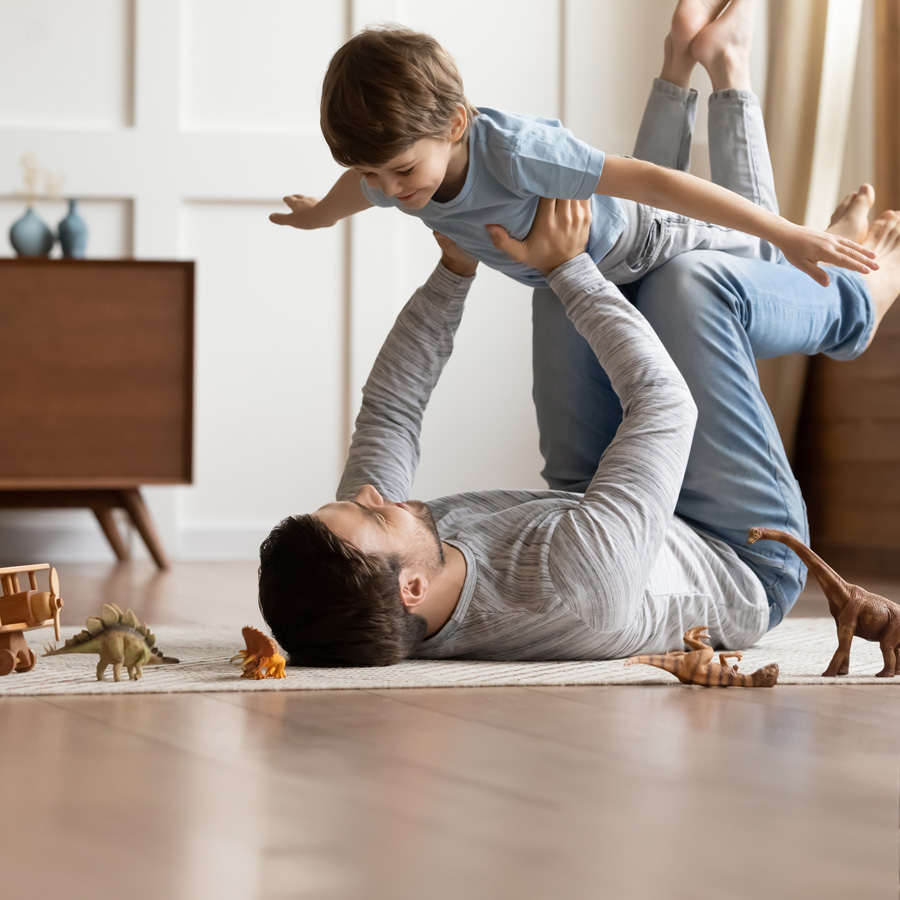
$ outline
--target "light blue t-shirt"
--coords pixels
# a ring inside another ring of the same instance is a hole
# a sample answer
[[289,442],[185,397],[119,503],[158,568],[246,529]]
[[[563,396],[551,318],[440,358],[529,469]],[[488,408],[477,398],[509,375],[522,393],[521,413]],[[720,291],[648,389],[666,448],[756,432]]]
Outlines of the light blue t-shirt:
[[480,114],[474,117],[469,136],[469,162],[465,183],[458,195],[444,204],[431,200],[421,209],[411,209],[360,179],[364,196],[375,206],[397,208],[424,221],[427,226],[448,236],[473,257],[530,287],[547,287],[541,272],[512,260],[493,246],[485,225],[500,224],[516,239],[523,239],[530,231],[540,196],[564,199],[592,199],[592,222],[587,251],[596,264],[608,253],[625,226],[618,199],[594,194],[603,166],[605,154],[578,139],[557,120],[478,107]]

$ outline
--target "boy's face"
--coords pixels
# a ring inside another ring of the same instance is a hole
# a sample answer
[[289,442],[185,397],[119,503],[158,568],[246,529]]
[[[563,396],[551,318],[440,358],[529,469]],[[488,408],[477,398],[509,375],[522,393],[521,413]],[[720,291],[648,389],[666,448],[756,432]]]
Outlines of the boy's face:
[[354,167],[365,177],[368,184],[388,196],[398,199],[404,207],[411,209],[421,209],[431,200],[446,178],[454,145],[448,139],[436,138],[425,138],[419,140],[407,150],[378,167],[364,166]]

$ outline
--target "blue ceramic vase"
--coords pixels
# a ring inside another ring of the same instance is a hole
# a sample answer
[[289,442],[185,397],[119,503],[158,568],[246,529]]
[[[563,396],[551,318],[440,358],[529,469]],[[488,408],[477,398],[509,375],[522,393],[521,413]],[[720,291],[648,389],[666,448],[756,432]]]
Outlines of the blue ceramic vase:
[[64,257],[82,259],[85,255],[88,233],[86,224],[78,212],[76,200],[69,200],[69,206],[68,213],[58,226],[59,239]]
[[9,234],[10,242],[19,256],[38,257],[49,255],[55,240],[52,230],[37,215],[30,205],[24,215],[12,225]]

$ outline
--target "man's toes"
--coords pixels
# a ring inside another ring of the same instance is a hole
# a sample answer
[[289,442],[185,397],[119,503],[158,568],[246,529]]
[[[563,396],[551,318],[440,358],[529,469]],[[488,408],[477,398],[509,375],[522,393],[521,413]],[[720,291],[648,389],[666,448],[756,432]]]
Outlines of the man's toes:
[[881,214],[872,225],[866,238],[865,245],[871,247],[879,243],[886,232],[890,227],[891,221],[885,214]]

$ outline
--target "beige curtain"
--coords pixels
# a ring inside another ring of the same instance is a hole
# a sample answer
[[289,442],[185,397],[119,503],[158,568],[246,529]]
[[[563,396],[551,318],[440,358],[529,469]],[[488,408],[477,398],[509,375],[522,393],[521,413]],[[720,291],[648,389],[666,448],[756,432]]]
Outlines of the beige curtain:
[[[769,0],[769,50],[765,110],[765,118],[781,214],[792,221],[825,228],[837,200],[853,86],[863,0]],[[759,362],[760,382],[772,409],[790,458],[792,459],[806,376],[807,358],[800,355]]]

